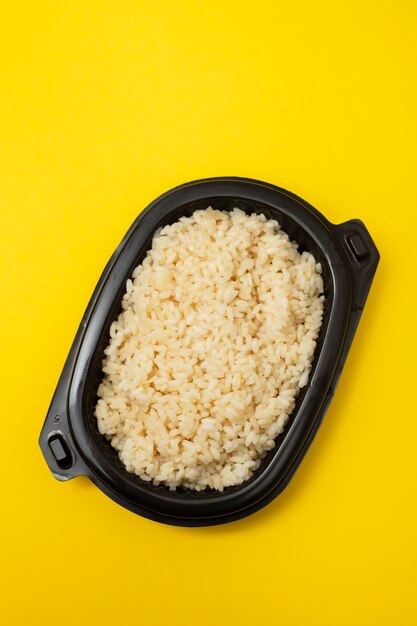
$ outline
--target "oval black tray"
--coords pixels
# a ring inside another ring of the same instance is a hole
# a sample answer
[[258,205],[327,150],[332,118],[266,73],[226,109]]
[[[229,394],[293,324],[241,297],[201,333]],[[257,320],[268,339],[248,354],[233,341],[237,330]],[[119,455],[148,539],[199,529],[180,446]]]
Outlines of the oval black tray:
[[[39,440],[45,459],[53,475],[61,481],[85,474],[105,493],[127,509],[151,519],[175,525],[194,526],[224,523],[246,516],[267,504],[283,490],[290,480],[312,441],[330,402],[352,341],[379,259],[379,254],[364,224],[357,219],[334,226],[313,207],[290,192],[257,180],[226,177],[200,180],[182,185],[162,195],[148,206],[135,221],[105,267],[85,312],[64,367],[48,412]],[[236,206],[247,212],[263,213],[269,218],[277,219],[284,230],[304,249],[311,251],[322,265],[325,290],[325,312],[309,382],[299,395],[296,406],[284,431],[276,440],[276,446],[263,460],[260,467],[248,481],[237,487],[226,488],[223,492],[205,490],[201,492],[180,488],[174,491],[142,481],[138,476],[127,472],[110,444],[98,431],[94,411],[97,389],[102,377],[101,362],[109,337],[109,327],[120,311],[127,278],[141,261],[150,247],[155,230],[208,205],[221,210],[230,210]]]

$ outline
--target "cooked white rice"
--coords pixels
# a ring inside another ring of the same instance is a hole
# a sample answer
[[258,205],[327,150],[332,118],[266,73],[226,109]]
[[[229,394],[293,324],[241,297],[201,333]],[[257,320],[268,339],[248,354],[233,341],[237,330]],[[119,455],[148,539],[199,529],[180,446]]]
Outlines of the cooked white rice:
[[154,484],[162,483],[173,489],[181,485],[197,490],[208,488],[220,490],[246,481],[258,467],[263,456],[274,447],[277,435],[283,431],[300,389],[307,383],[323,313],[323,284],[320,265],[309,252],[300,252],[277,222],[257,214],[248,215],[236,208],[230,213],[209,209],[197,211],[155,234],[151,248],[126,285],[122,312],[110,327],[110,340],[103,363],[104,380],[99,386],[96,413],[99,431],[110,440],[127,470]]

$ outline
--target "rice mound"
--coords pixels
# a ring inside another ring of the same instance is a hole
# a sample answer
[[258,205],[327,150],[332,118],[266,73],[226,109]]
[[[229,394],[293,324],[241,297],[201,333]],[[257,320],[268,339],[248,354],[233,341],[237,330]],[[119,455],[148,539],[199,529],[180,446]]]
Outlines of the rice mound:
[[120,315],[111,325],[109,342],[103,362],[104,378],[98,389],[98,400],[95,412],[100,433],[109,439],[127,470],[156,485],[162,483],[174,489],[180,485],[197,490],[208,488],[219,490],[245,482],[259,466],[262,458],[274,447],[277,435],[283,431],[300,389],[307,384],[323,314],[324,296],[320,265],[309,251],[300,253],[277,222],[258,214],[248,215],[237,208],[228,213],[208,207],[163,228],[154,235],[151,249],[127,282]]

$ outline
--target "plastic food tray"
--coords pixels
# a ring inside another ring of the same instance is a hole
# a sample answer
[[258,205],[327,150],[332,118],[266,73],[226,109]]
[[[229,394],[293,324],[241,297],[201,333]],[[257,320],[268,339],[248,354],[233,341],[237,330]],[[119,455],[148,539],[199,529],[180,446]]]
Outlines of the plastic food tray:
[[[251,514],[275,498],[288,484],[314,437],[332,398],[360,318],[379,259],[379,254],[364,224],[356,219],[334,226],[313,207],[293,194],[275,186],[255,180],[227,177],[201,180],[182,185],[160,196],[139,215],[108,262],[91,297],[63,369],[40,436],[40,446],[48,466],[55,477],[63,481],[82,475],[89,477],[105,494],[129,510],[156,521],[183,526],[198,526],[225,523]],[[150,248],[154,231],[210,204],[214,209],[229,210],[237,207],[249,213],[263,213],[269,218],[276,219],[293,240],[297,241],[300,251],[309,250],[322,265],[325,290],[325,311],[308,385],[301,392],[284,431],[276,440],[276,447],[265,456],[260,467],[247,482],[220,492],[209,489],[199,492],[183,488],[172,491],[163,485],[155,486],[126,471],[109,441],[99,433],[94,415],[98,386],[102,378],[102,361],[109,338],[109,326],[120,312],[126,281]]]

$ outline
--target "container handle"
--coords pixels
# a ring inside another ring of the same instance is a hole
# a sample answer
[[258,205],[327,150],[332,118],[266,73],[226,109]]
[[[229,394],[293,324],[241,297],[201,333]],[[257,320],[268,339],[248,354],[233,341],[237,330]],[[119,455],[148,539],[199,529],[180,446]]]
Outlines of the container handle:
[[369,291],[380,257],[378,250],[365,225],[360,219],[352,219],[334,227],[336,236],[349,262],[348,267],[351,275],[353,294],[352,309],[363,309],[368,295]]

